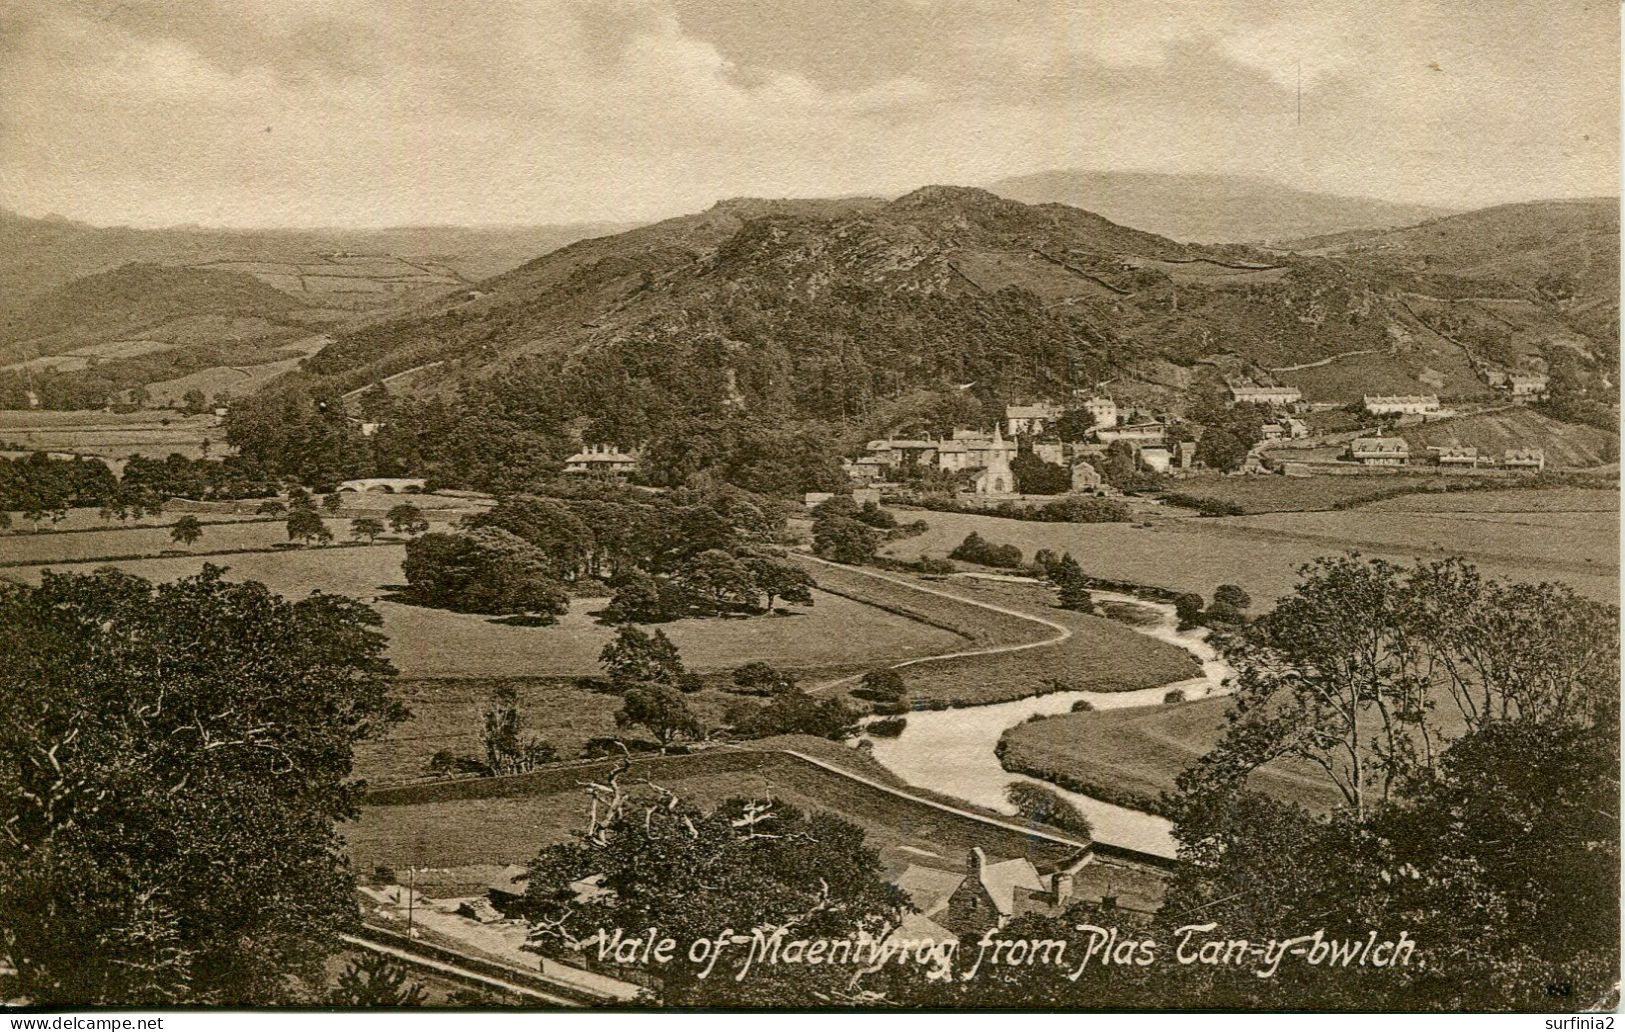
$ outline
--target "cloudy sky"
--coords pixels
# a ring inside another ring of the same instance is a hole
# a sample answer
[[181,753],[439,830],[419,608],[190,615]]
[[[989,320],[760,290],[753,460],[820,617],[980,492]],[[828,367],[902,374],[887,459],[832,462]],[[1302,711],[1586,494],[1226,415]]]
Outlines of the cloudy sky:
[[475,0],[233,0],[225,2],[6,0],[0,4],[0,204],[33,215],[56,213],[101,224],[336,225],[551,222],[648,218],[704,208],[719,197],[897,193],[928,182],[986,183],[1006,175],[1061,168],[1262,174],[1307,189],[1458,207],[1538,197],[1617,194],[1619,169],[1619,32],[1616,6],[1595,0],[1322,0],[1310,3],[1214,0],[635,0],[614,3]]

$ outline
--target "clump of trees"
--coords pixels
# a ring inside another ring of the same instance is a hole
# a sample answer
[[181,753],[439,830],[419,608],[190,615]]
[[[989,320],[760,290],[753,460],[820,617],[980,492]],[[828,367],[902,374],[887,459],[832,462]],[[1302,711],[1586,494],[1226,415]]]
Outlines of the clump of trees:
[[385,730],[406,712],[392,696],[378,614],[353,600],[320,592],[289,602],[256,583],[227,582],[218,566],[163,585],[109,569],[86,575],[43,574],[38,587],[0,585],[0,816],[0,917],[9,964],[7,995],[47,1008],[314,1005],[326,998],[324,964],[340,933],[358,920],[353,880],[335,824],[353,817],[361,793],[352,771],[352,746]]
[[569,595],[553,577],[545,557],[527,542],[500,528],[485,527],[462,534],[428,533],[407,542],[403,567],[410,597],[419,604],[461,612],[503,615],[521,614],[538,623],[550,624],[569,610]]
[[1018,546],[994,544],[983,539],[978,532],[972,531],[948,554],[948,558],[996,568],[1017,569],[1023,565],[1023,554]]
[[836,562],[857,565],[873,561],[879,545],[879,539],[873,528],[854,518],[837,515],[824,515],[815,519],[813,526],[814,551],[819,556]]
[[1021,451],[1010,463],[1017,490],[1021,494],[1051,495],[1066,494],[1072,490],[1072,477],[1070,469],[1063,465],[1046,462],[1029,451]]

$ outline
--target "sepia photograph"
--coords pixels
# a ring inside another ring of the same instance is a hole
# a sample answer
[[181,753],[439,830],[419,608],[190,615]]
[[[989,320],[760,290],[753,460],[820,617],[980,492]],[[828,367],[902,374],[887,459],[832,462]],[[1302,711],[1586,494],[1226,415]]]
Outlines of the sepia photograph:
[[7,0],[0,1],[0,1003],[13,1029],[201,1029],[228,1015],[350,1023],[554,1020],[558,1011],[854,1013],[1099,1011],[1112,1028],[1198,1011],[1268,1016],[1546,1014],[1545,1029],[1610,1029],[1620,1002],[1620,5],[1596,0]]

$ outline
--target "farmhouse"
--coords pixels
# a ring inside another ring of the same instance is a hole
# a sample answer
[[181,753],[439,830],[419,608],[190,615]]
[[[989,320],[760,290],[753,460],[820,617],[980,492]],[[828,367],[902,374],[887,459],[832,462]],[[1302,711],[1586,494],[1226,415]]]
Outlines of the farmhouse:
[[634,471],[638,467],[636,454],[623,451],[617,446],[605,444],[587,445],[583,450],[569,457],[566,461],[564,472],[575,474],[622,474]]
[[1364,408],[1373,415],[1420,415],[1435,414],[1441,411],[1440,403],[1436,395],[1411,395],[1377,396],[1368,395],[1363,398]]
[[1539,448],[1524,448],[1520,449],[1509,449],[1504,452],[1503,465],[1509,468],[1532,470],[1538,472],[1544,469],[1544,451]]
[[1006,407],[1005,418],[1006,429],[1011,437],[1036,435],[1045,432],[1063,413],[1059,407],[1046,402],[1042,402],[1031,405],[1010,405]]
[[1544,400],[1549,395],[1549,377],[1545,374],[1529,372],[1517,372],[1509,375],[1507,381],[1512,397],[1516,401],[1531,401]]
[[1451,445],[1437,448],[1437,461],[1440,466],[1476,468],[1479,463],[1479,455],[1476,447],[1456,445]]
[[1368,437],[1354,439],[1349,445],[1348,457],[1353,461],[1370,466],[1401,466],[1407,464],[1409,459],[1409,446],[1407,441],[1400,437]]
[[971,849],[963,875],[953,875],[956,885],[941,873],[911,866],[896,880],[926,916],[961,939],[975,939],[988,929],[1002,927],[1011,919],[1033,913],[1052,915],[1061,913],[1076,900],[1096,900],[1110,907],[1117,907],[1119,886],[1132,897],[1127,908],[1130,912],[1154,910],[1156,891],[1148,879],[1129,868],[1100,865],[1087,851],[1046,876],[1024,857],[992,863],[980,847]]
[[1119,410],[1114,400],[1098,396],[1089,398],[1083,402],[1081,407],[1090,417],[1095,428],[1114,426],[1118,420]]
[[1233,385],[1229,387],[1232,405],[1245,403],[1272,406],[1284,406],[1298,403],[1302,396],[1299,388],[1287,386],[1264,386],[1249,384],[1245,385]]

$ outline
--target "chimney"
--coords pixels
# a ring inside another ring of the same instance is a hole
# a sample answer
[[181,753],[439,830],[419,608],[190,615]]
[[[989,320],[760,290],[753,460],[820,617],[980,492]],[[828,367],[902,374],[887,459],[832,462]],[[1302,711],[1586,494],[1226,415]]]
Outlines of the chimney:
[[1074,875],[1069,871],[1063,870],[1057,872],[1053,877],[1052,885],[1055,905],[1060,906],[1073,896],[1074,889]]
[[967,865],[967,873],[969,877],[979,880],[986,861],[985,853],[981,847],[973,847],[969,854]]

